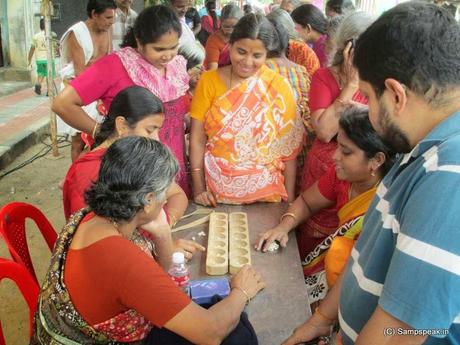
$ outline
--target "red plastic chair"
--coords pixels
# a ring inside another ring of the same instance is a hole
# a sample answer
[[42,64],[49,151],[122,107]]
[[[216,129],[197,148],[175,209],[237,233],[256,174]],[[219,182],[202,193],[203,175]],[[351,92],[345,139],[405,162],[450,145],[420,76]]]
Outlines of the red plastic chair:
[[13,202],[6,205],[0,209],[0,233],[3,237],[8,247],[8,249],[14,261],[24,265],[29,271],[38,285],[38,282],[28,248],[25,227],[25,222],[26,218],[30,218],[35,222],[46,241],[50,250],[52,250],[57,238],[56,232],[51,224],[39,209],[32,205],[20,202]]
[[[29,337],[32,337],[34,315],[37,305],[39,293],[39,286],[25,267],[18,263],[8,260],[0,258],[0,282],[5,278],[10,279],[15,282],[22,294],[29,307]],[[6,345],[3,333],[0,321],[0,345]]]

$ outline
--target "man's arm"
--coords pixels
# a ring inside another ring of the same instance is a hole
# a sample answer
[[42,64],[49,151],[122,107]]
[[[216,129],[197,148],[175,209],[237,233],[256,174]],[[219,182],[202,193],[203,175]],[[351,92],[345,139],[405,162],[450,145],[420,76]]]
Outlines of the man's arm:
[[78,42],[73,32],[72,31],[69,35],[68,40],[68,45],[69,49],[70,59],[73,63],[75,72],[75,76],[77,76],[82,73],[85,69],[85,67],[86,69],[84,52],[82,48]]
[[417,345],[421,344],[426,340],[427,336],[419,336],[398,334],[398,330],[403,331],[413,329],[408,325],[395,318],[386,312],[378,305],[372,316],[359,335],[355,343],[357,345]]
[[28,65],[31,65],[31,61],[35,51],[35,47],[33,44],[30,48],[28,56]]

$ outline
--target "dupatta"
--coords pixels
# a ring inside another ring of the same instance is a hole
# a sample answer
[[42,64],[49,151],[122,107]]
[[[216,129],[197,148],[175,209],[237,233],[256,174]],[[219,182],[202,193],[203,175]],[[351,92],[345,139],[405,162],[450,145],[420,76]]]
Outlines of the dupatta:
[[204,128],[208,139],[205,150],[204,161],[207,186],[216,196],[219,202],[238,204],[260,201],[278,202],[282,199],[287,199],[283,173],[285,167],[284,162],[295,158],[300,150],[304,132],[302,123],[296,109],[290,86],[286,80],[265,66],[262,66],[256,74],[237,85],[215,100],[205,117]]

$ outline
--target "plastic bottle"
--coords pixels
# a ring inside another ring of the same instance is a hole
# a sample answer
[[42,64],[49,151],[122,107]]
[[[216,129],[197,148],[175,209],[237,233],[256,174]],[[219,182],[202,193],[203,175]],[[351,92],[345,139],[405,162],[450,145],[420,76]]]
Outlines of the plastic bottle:
[[180,252],[175,252],[172,256],[172,265],[168,272],[168,273],[172,279],[177,285],[182,290],[187,294],[189,293],[189,286],[190,276],[187,265],[186,266],[184,253]]

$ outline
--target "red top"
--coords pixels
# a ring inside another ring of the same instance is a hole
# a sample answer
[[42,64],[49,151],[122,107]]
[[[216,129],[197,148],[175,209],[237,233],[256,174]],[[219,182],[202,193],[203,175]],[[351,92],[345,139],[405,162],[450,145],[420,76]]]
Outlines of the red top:
[[[309,95],[310,109],[312,113],[319,109],[325,109],[329,107],[340,94],[341,91],[337,82],[337,81],[331,72],[329,68],[320,68],[315,73],[312,78]],[[362,95],[358,90],[353,96],[352,100],[363,104],[367,104],[368,102],[367,98]]]
[[102,100],[107,110],[109,110],[114,97],[122,90],[135,84],[129,76],[119,57],[114,53],[113,53],[98,60],[88,68],[80,75],[69,84],[76,90],[84,105],[89,104],[99,99]]
[[87,206],[84,197],[84,193],[98,177],[101,161],[107,149],[96,149],[96,150],[89,152],[82,156],[73,163],[69,169],[64,180],[63,193],[63,202],[65,218],[67,219],[75,212]]
[[162,327],[187,306],[191,302],[188,296],[183,293],[157,263],[137,246],[125,238],[118,236],[110,236],[94,243],[82,249],[69,249],[64,272],[64,281],[68,290],[75,308],[91,326],[108,320],[130,309],[134,309],[157,327]]
[[335,166],[331,166],[324,175],[322,175],[318,181],[318,187],[321,194],[326,198],[336,203],[335,208],[339,211],[349,200],[349,192],[351,184],[350,182],[339,179],[336,174]]

